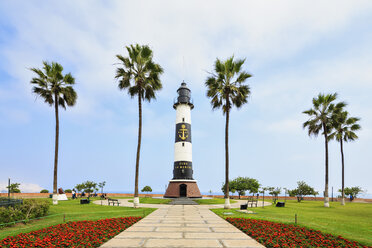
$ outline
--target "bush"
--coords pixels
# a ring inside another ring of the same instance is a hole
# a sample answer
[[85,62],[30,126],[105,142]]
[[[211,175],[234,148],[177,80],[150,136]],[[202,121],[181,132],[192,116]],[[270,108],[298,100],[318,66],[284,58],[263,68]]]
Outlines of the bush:
[[39,192],[41,193],[48,193],[50,192],[46,189],[44,189]]
[[146,186],[140,191],[143,192],[152,192],[152,188],[150,186]]
[[312,187],[308,185],[303,181],[299,181],[297,182],[298,186],[297,188],[292,190],[288,190],[289,195],[292,197],[297,197],[298,202],[300,202],[304,199],[303,197],[307,195],[317,195],[318,193]]
[[7,207],[0,207],[0,224],[8,223],[23,220],[27,221],[28,220],[40,217],[47,215],[49,208],[50,205],[48,201],[44,200],[30,199],[25,199],[24,201],[23,199],[23,204]]
[[72,190],[71,189],[67,189],[63,192],[68,193],[72,193]]

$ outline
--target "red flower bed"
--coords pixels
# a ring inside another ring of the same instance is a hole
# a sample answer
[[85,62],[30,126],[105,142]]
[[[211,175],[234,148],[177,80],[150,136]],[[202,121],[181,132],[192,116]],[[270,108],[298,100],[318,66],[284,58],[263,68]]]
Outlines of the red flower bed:
[[294,225],[284,224],[261,220],[238,218],[227,218],[226,220],[268,248],[275,247],[366,247],[354,241],[350,241],[341,237],[323,233],[319,231]]
[[28,233],[22,233],[12,237],[8,237],[0,241],[0,247],[76,247],[98,247],[102,244],[141,219],[141,217],[127,217],[125,218],[116,218],[93,221],[84,221],[70,222],[53,226]]

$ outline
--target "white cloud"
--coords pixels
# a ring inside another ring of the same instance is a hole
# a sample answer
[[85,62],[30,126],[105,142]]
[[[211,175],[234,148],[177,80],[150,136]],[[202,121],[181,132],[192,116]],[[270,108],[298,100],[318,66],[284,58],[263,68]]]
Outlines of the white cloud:
[[274,133],[290,133],[294,134],[302,131],[301,129],[302,123],[300,120],[292,119],[284,119],[286,120],[282,120],[275,122],[270,123],[267,127],[268,130]]
[[[226,57],[234,53],[248,58],[247,62],[256,66],[278,59],[288,58],[310,45],[344,28],[355,16],[360,15],[372,7],[370,3],[363,1],[350,3],[346,1],[323,2],[317,1],[309,3],[305,1],[273,1],[269,4],[250,1],[238,1],[233,4],[215,1],[198,2],[192,1],[175,3],[167,1],[154,2],[144,1],[130,3],[118,1],[110,4],[102,4],[98,2],[81,2],[77,5],[73,1],[40,6],[34,3],[25,3],[28,11],[22,15],[11,15],[11,21],[17,31],[15,38],[2,52],[8,62],[8,72],[22,83],[29,81],[31,73],[24,69],[33,66],[38,66],[44,59],[61,61],[70,65],[69,71],[73,70],[78,82],[87,95],[93,98],[112,93],[117,90],[113,77],[115,68],[115,54],[124,54],[124,45],[137,42],[149,44],[153,47],[156,61],[161,62],[166,70],[178,75],[183,75],[186,69],[194,89],[201,89],[206,70],[210,70],[215,57]],[[169,80],[165,84],[172,85],[180,83]],[[74,9],[84,9],[84,11],[69,11]],[[183,67],[182,57],[186,62]],[[80,100],[93,101],[86,98]],[[29,89],[25,93],[29,96]]]
[[2,118],[0,121],[0,122],[4,122],[5,121],[10,123],[24,124],[29,123],[30,119],[30,117],[29,113],[28,113],[22,109],[8,108],[4,108],[0,107],[0,116],[2,116]]
[[[22,193],[38,193],[43,189],[40,185],[33,183],[21,183],[19,187]],[[8,189],[6,187],[8,186],[8,182],[0,182],[0,192],[4,193],[8,192]],[[11,183],[13,183],[12,181]]]

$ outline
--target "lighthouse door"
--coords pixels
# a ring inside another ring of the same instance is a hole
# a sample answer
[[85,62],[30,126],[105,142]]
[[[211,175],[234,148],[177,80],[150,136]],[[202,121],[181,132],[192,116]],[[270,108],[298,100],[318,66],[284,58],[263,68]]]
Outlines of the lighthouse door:
[[187,185],[186,184],[182,184],[178,187],[181,187],[179,188],[180,190],[180,197],[187,197]]

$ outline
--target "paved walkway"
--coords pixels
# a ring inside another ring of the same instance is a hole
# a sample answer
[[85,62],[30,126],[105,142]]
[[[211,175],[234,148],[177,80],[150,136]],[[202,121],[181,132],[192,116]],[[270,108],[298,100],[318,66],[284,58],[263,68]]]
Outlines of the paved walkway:
[[[101,246],[102,247],[196,247],[200,248],[207,247],[223,247],[227,248],[234,247],[265,247],[260,244],[209,210],[209,208],[222,207],[224,205],[199,205],[195,206],[185,205],[176,205],[140,204],[142,206],[159,208],[146,217]],[[125,206],[132,206],[126,198],[120,201]],[[236,203],[231,207],[235,207],[241,203]]]

